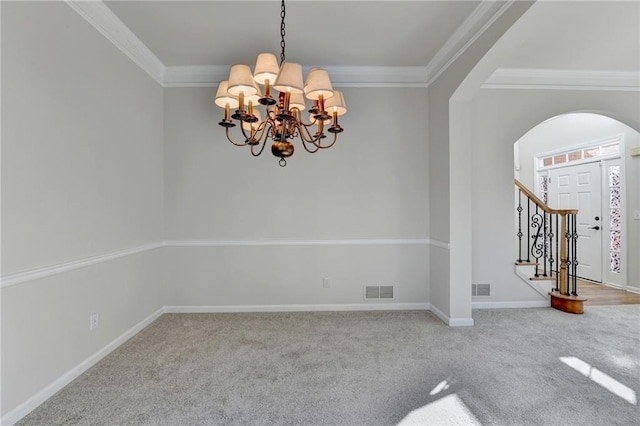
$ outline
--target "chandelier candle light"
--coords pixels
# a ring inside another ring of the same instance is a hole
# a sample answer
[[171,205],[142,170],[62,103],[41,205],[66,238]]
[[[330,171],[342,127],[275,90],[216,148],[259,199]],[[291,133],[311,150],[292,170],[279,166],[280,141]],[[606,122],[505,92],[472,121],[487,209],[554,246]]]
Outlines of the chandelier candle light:
[[[248,65],[232,65],[228,79],[219,83],[214,103],[225,110],[224,119],[218,124],[225,128],[227,139],[236,146],[249,146],[253,156],[262,155],[268,139],[272,140],[271,151],[273,155],[280,158],[279,164],[282,168],[287,164],[286,159],[294,153],[293,139],[300,138],[306,151],[313,153],[333,146],[343,129],[338,123],[338,116],[345,114],[347,110],[342,93],[333,89],[327,70],[320,68],[311,68],[303,85],[302,65],[285,61],[285,4],[283,0],[281,7],[281,56],[279,66],[275,55],[270,53],[262,53],[258,55],[253,75]],[[240,130],[245,142],[233,142],[229,130],[237,125],[233,120],[240,121]],[[305,122],[302,113],[306,109],[305,97],[313,103],[309,111],[309,122]],[[327,138],[325,130],[333,135],[331,142],[323,144],[323,140]],[[264,113],[260,113],[260,107],[264,107]],[[278,95],[272,95],[272,91],[277,91]],[[260,86],[264,87],[264,92],[260,91]]]

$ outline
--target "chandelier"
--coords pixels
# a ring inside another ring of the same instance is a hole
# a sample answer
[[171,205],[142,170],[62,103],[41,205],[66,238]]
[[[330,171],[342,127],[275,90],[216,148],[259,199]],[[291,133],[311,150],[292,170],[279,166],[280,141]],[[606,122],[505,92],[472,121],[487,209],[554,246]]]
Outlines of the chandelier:
[[[258,55],[253,75],[248,65],[237,64],[231,67],[228,80],[220,82],[215,98],[215,104],[224,109],[224,119],[218,123],[225,129],[227,139],[236,146],[249,146],[252,155],[257,157],[263,153],[268,140],[272,140],[271,151],[273,155],[280,158],[279,165],[283,168],[287,163],[286,159],[294,153],[293,139],[299,138],[305,150],[311,153],[333,146],[343,129],[338,123],[338,117],[347,112],[342,92],[333,89],[327,70],[320,68],[311,68],[303,85],[302,65],[285,61],[285,1],[281,2],[281,53],[279,65],[273,53],[262,53]],[[240,135],[245,141],[237,142],[232,139],[230,134],[231,128],[236,127],[236,121],[239,125]],[[312,102],[306,123],[303,112],[306,108],[305,98]],[[327,137],[325,130],[333,136]]]

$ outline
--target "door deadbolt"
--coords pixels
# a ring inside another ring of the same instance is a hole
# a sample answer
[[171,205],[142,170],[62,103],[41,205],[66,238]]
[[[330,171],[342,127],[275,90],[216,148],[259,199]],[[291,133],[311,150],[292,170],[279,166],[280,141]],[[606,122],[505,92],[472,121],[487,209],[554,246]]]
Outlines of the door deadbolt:
[[598,221],[600,220],[599,216],[595,216],[595,220]]

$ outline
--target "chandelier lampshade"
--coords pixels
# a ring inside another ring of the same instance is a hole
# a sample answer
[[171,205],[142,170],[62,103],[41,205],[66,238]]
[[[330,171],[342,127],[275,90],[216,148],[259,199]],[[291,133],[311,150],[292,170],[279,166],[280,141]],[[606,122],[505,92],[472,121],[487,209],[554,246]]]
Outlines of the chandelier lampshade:
[[300,111],[304,111],[306,108],[304,97],[302,93],[296,93],[291,95],[289,104],[291,109],[297,108]]
[[[302,64],[286,61],[285,50],[285,0],[281,4],[281,52],[279,65],[274,53],[262,53],[258,55],[253,73],[248,65],[236,64],[231,67],[228,80],[222,81],[217,90],[214,103],[225,110],[224,119],[218,123],[225,129],[227,139],[236,146],[249,146],[253,156],[260,156],[265,149],[268,140],[271,140],[271,153],[280,159],[279,163],[282,168],[287,164],[286,158],[292,156],[295,150],[292,142],[296,139],[300,140],[303,147],[309,154],[332,147],[343,129],[338,123],[338,117],[348,112],[341,91],[334,90],[328,72],[321,68],[312,68],[304,81]],[[244,142],[236,142],[231,137],[230,130],[236,126],[237,121],[240,125],[240,133],[244,138]],[[303,120],[302,111],[308,111],[309,124]],[[308,110],[304,99],[311,100],[313,105]],[[334,135],[329,140],[325,130]],[[271,90],[279,92],[272,95]]]
[[274,88],[280,92],[303,93],[304,88],[303,83],[303,76],[302,67],[299,63],[285,62],[282,65],[279,73],[274,84]]
[[338,116],[346,114],[347,110],[343,95],[341,91],[335,90],[333,92],[333,96],[325,102],[325,109],[330,113],[336,112]]
[[275,55],[271,53],[262,53],[258,55],[254,72],[254,81],[262,85],[265,85],[266,80],[269,80],[270,84],[273,85],[277,76],[279,72],[279,66]]
[[257,93],[257,90],[250,67],[246,65],[237,64],[237,65],[232,66],[229,76],[228,85],[228,91],[231,95],[238,96],[243,92],[245,97]]
[[215,104],[224,109],[227,104],[231,108],[237,108],[239,104],[237,97],[234,97],[228,93],[228,81],[225,80],[220,83],[217,90],[215,98]]
[[309,71],[304,88],[305,96],[311,100],[318,100],[322,96],[325,100],[333,96],[333,89],[330,81],[328,72],[326,70],[319,68],[313,68]]

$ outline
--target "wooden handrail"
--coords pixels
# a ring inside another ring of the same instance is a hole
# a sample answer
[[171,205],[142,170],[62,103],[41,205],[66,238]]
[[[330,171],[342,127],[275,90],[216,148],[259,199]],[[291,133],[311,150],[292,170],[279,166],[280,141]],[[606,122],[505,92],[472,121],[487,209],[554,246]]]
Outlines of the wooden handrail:
[[517,188],[540,208],[546,212],[550,214],[558,214],[562,216],[569,214],[577,214],[579,210],[575,209],[553,209],[548,206],[534,194],[529,190],[519,181],[516,178],[514,181]]

